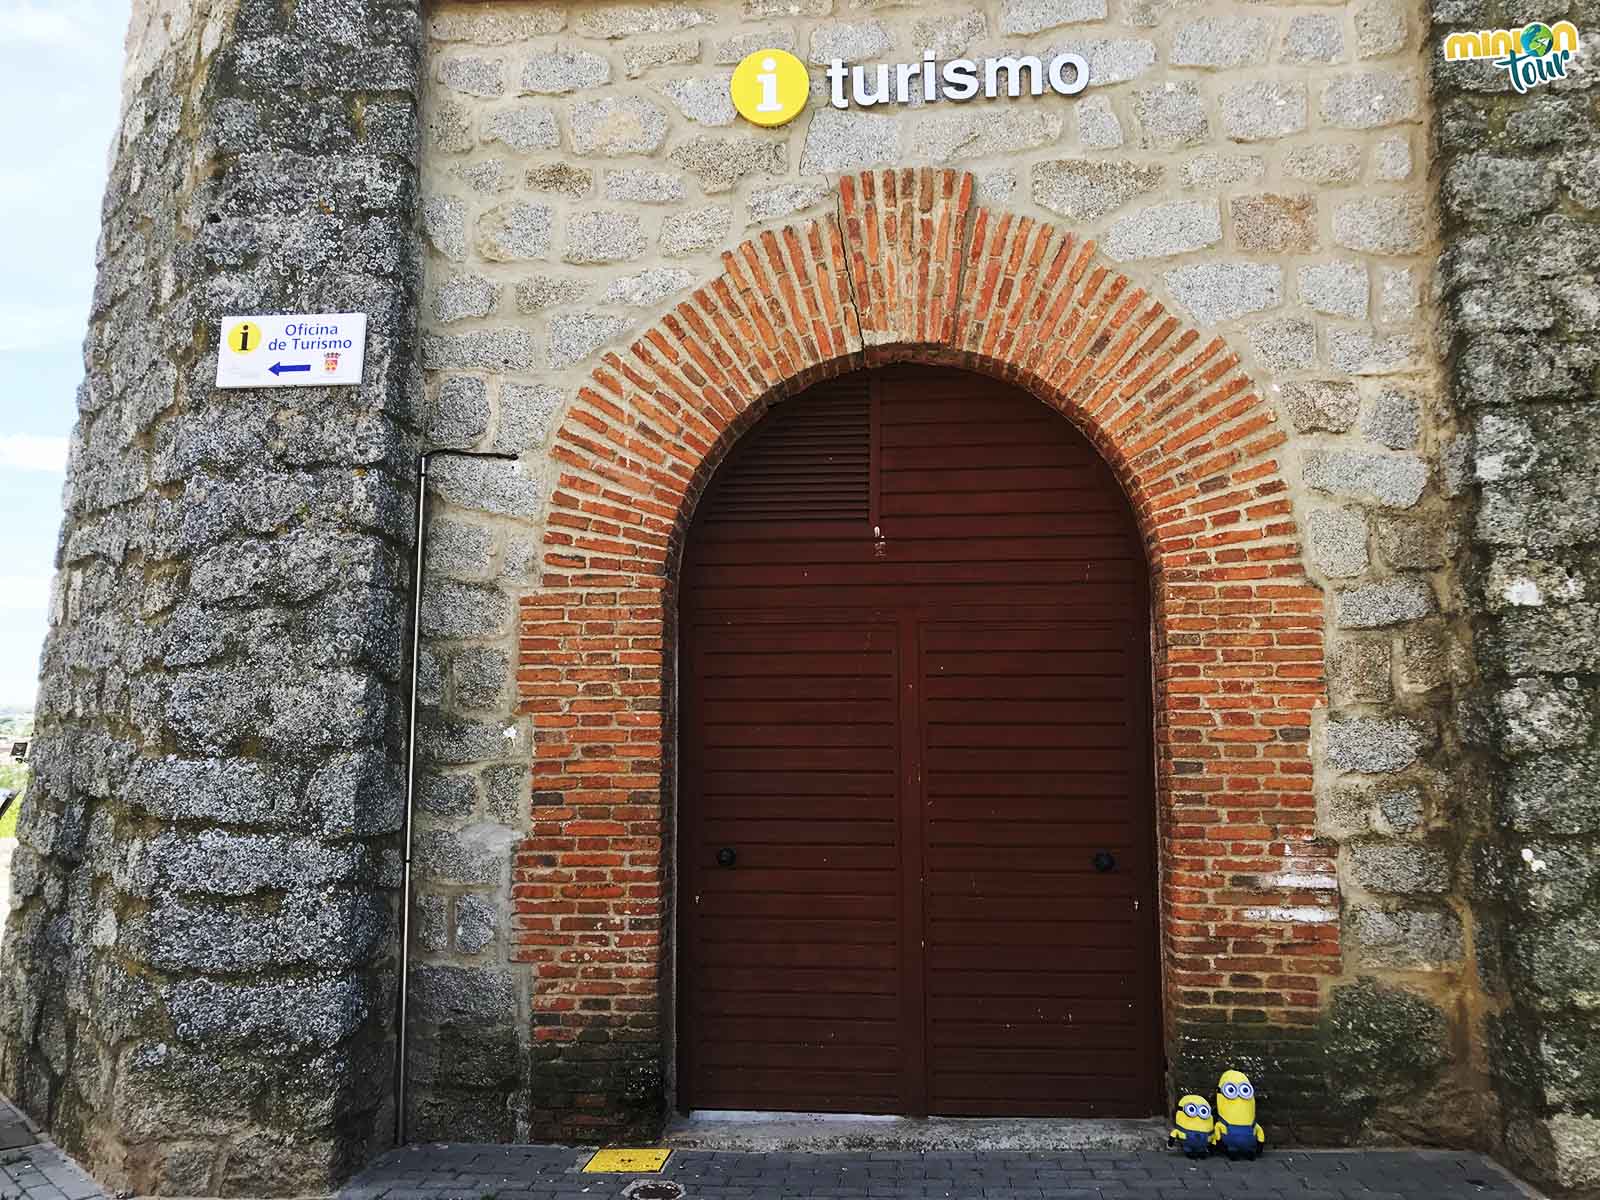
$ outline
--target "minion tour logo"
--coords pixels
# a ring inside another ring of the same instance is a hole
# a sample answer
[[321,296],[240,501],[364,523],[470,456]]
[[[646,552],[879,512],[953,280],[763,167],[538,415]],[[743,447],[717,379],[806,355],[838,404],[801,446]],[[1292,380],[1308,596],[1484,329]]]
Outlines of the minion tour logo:
[[1566,77],[1570,61],[1579,50],[1579,32],[1570,21],[1560,21],[1552,26],[1536,21],[1518,29],[1485,30],[1480,32],[1450,34],[1445,39],[1444,54],[1446,61],[1491,59],[1494,66],[1507,70],[1515,91],[1522,93],[1539,84]]

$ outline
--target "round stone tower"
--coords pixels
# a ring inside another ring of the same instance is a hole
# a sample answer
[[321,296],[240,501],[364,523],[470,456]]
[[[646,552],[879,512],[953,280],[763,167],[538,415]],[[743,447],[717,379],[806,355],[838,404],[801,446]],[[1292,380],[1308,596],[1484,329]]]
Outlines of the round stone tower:
[[[39,703],[33,785],[24,808],[0,983],[0,1086],[110,1185],[152,1194],[301,1193],[327,1190],[391,1139],[397,829],[401,820],[405,643],[418,368],[414,351],[420,269],[412,223],[418,167],[420,0],[134,0],[121,126],[115,137]],[[359,389],[215,390],[218,316],[243,310],[370,313],[366,382]]]

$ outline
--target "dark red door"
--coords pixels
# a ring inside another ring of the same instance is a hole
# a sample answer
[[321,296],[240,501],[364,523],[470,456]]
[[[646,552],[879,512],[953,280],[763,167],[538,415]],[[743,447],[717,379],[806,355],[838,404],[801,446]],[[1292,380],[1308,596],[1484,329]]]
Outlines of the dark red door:
[[683,700],[680,847],[680,1098],[685,1108],[1015,1115],[1148,1115],[1160,1103],[1145,569],[1132,517],[1105,465],[1071,425],[1026,394],[966,372],[894,367],[850,376],[783,403],[743,439],[702,500],[688,546],[681,603]]

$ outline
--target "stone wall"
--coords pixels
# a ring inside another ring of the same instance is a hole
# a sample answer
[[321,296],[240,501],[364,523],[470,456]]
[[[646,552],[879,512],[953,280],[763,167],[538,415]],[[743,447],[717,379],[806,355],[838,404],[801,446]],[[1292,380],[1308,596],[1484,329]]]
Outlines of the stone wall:
[[[417,446],[512,453],[513,464],[439,458],[424,592],[412,1132],[421,1138],[595,1134],[659,1118],[670,1095],[670,535],[685,510],[630,492],[620,506],[580,429],[691,344],[728,352],[738,341],[690,327],[704,285],[736,277],[782,229],[841,230],[861,219],[842,181],[877,167],[957,167],[976,176],[983,239],[1018,254],[1065,229],[1239,369],[1268,404],[1274,481],[1281,476],[1300,540],[1290,569],[1321,587],[1326,660],[1303,646],[1280,661],[1309,705],[1280,742],[1304,760],[1315,790],[1231,788],[1213,833],[1172,825],[1164,916],[1174,1085],[1202,1088],[1223,1056],[1257,1074],[1278,1137],[1498,1144],[1569,1185],[1594,1184],[1596,1069],[1587,1040],[1599,955],[1585,919],[1600,828],[1585,771],[1593,758],[1591,490],[1593,112],[1582,76],[1528,98],[1470,70],[1432,70],[1428,14],[1403,0],[1214,9],[1175,0],[708,0],[706,3],[150,0],[136,5],[44,671],[35,783],[13,865],[14,908],[0,962],[0,1081],[108,1182],[146,1192],[313,1191],[344,1175],[387,1139],[408,555]],[[762,131],[739,122],[725,80],[738,59],[766,44],[808,59],[907,60],[1074,49],[1092,65],[1078,97],[830,110],[820,96],[792,126]],[[223,312],[356,310],[371,313],[367,381],[360,390],[214,392],[216,320]],[[603,558],[619,523],[661,540],[636,573],[647,587],[571,591],[565,543]],[[655,790],[620,790],[599,822],[565,802],[574,762],[640,763]],[[905,340],[861,301],[866,257],[828,259],[843,274],[849,354]],[[1451,0],[1434,23],[1500,24],[1488,0]],[[1189,663],[1193,679],[1223,680],[1228,662]],[[564,638],[601,656],[558,662]]]
[[[509,892],[474,849],[531,828],[496,799],[522,736],[505,683],[513,601],[536,626],[521,643],[523,710],[582,725],[582,692],[534,663],[570,609],[541,605],[541,566],[524,549],[551,536],[550,496],[570,463],[556,437],[596,362],[643,362],[680,303],[725,270],[719,256],[758,232],[836,215],[841,175],[879,166],[953,166],[977,176],[981,204],[1099,240],[1100,252],[1181,319],[1225,337],[1276,411],[1308,573],[1327,590],[1329,707],[1311,721],[1317,807],[1260,825],[1261,853],[1242,840],[1197,856],[1229,881],[1167,915],[1167,934],[1198,981],[1168,999],[1188,1014],[1170,1048],[1188,1087],[1222,1055],[1242,1055],[1275,1084],[1293,1136],[1482,1140],[1496,1125],[1485,1090],[1469,862],[1488,821],[1460,762],[1454,698],[1471,677],[1460,586],[1462,454],[1454,413],[1439,390],[1427,297],[1437,244],[1428,182],[1425,12],[1396,0],[1226,10],[1148,0],[1030,0],[902,5],[861,0],[694,4],[442,3],[430,15],[423,222],[430,249],[423,349],[433,444],[524,450],[520,467],[451,464],[439,524],[463,550],[428,582],[462,602],[435,650],[439,721],[462,738],[437,757],[441,803],[426,820],[439,855],[423,885],[428,913],[495,900],[496,942],[459,941],[459,918],[443,921],[422,953],[423,970],[478,989],[498,1030],[507,1000],[533,1012],[536,1068],[527,1079],[453,1078],[420,1100],[443,1129],[480,1110],[535,1104],[537,1130],[582,1128],[551,1117],[588,1072],[596,1111],[649,1113],[665,1089],[669,1012],[640,1014],[634,1028],[658,1062],[616,1074],[591,1047],[563,1066],[552,1045],[640,978],[669,1007],[670,941],[634,941],[624,913],[671,911],[656,851],[672,829],[592,826],[536,782],[573,743],[558,727],[533,733],[536,835]],[[772,44],[818,64],[1075,50],[1091,62],[1091,87],[1080,96],[833,111],[821,93],[794,124],[768,132],[742,122],[727,101],[727,75],[746,52]],[[1303,942],[1297,969],[1207,970],[1213,958]],[[575,838],[600,857],[588,873],[557,871],[556,851]],[[584,930],[553,955],[540,938],[570,920]],[[507,957],[530,959],[538,973],[502,974]]]
[[1480,928],[1475,966],[1491,1004],[1486,1029],[1494,1083],[1503,1105],[1506,1149],[1514,1165],[1556,1188],[1600,1189],[1600,1065],[1595,1035],[1600,992],[1600,886],[1600,787],[1597,783],[1596,675],[1600,668],[1596,560],[1600,511],[1594,465],[1599,456],[1596,329],[1600,329],[1600,162],[1592,64],[1597,10],[1590,3],[1545,10],[1478,0],[1442,0],[1434,5],[1435,44],[1452,30],[1515,27],[1528,20],[1567,16],[1583,31],[1581,66],[1570,78],[1518,96],[1503,72],[1486,63],[1439,63],[1434,71],[1439,183],[1446,250],[1439,270],[1452,395],[1470,437],[1475,516],[1467,531],[1473,557],[1464,602],[1472,614],[1479,676],[1462,725],[1485,760],[1480,822],[1494,833],[1471,864],[1471,898]]
[[[414,434],[421,391],[415,337],[421,271],[415,234],[421,15],[415,0],[142,0],[134,5],[124,110],[113,152],[34,743],[34,781],[24,805],[13,869],[14,901],[0,961],[0,1085],[111,1187],[171,1195],[323,1192],[389,1142],[395,968],[394,923]],[[366,380],[361,388],[222,392],[213,388],[221,313],[300,310],[370,313]]]

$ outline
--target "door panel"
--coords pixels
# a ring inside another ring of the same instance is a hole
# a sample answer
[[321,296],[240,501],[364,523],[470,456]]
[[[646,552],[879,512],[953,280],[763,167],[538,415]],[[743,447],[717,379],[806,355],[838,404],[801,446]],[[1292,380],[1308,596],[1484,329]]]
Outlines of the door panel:
[[[1064,421],[1026,394],[962,372],[895,368],[848,376],[785,402],[751,431],[711,482],[688,539],[681,596],[680,1099],[684,1107],[999,1115],[1147,1115],[1160,1104],[1145,566],[1129,508],[1097,453]],[[1114,870],[1095,869],[1096,851],[1114,856]]]
[[[1053,1041],[1061,1024],[1083,1021],[1134,1044],[1145,1023],[1146,951],[1135,904],[1146,884],[1143,809],[1127,802],[1140,791],[1137,757],[1127,750],[1141,734],[1142,705],[1136,704],[1138,647],[1132,623],[1010,622],[993,617],[922,624],[920,672],[927,691],[937,682],[942,698],[937,719],[925,719],[924,843],[926,848],[926,990],[930,1009],[940,1014],[931,1033],[928,1107],[936,1113],[1022,1112],[1047,1100],[1078,1116],[1118,1113],[1145,1084],[1143,1053],[1087,1056],[1082,1045]],[[996,707],[1043,682],[1063,684],[1053,696],[1030,696],[1025,722]],[[994,1005],[1024,997],[1063,1005],[1029,1012]],[[1086,776],[1091,789],[1111,787],[1116,803],[1079,797],[1077,783]],[[1102,850],[1117,859],[1112,870],[1096,870],[1092,859]],[[1048,1079],[1057,1092],[1047,1097],[1038,1087]],[[1085,720],[1084,702],[1092,698],[1097,709]]]
[[[683,859],[686,870],[686,977],[695,997],[694,1049],[684,1087],[699,1108],[777,1107],[839,1112],[893,1110],[902,1104],[899,1070],[905,1033],[898,1019],[901,998],[898,674],[898,627],[863,616],[843,624],[765,623],[729,618],[689,630],[692,736],[687,740]],[[724,848],[737,853],[732,866],[717,861]]]

